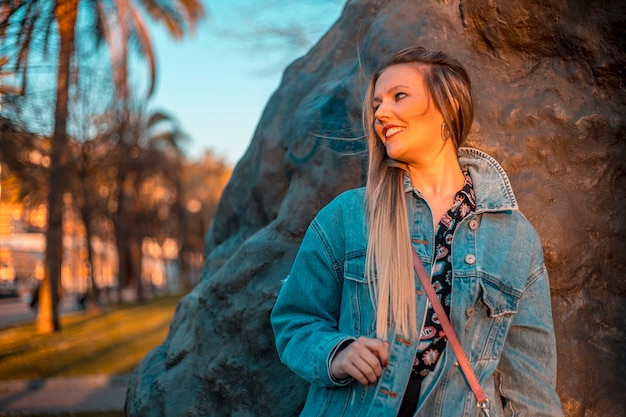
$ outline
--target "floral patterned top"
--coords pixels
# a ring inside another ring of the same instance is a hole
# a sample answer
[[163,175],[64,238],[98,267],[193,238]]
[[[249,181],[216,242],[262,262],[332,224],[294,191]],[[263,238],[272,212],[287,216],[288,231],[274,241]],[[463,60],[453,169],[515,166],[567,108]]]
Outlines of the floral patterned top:
[[[465,172],[465,185],[456,195],[454,204],[442,218],[439,222],[435,238],[435,258],[431,274],[432,278],[432,284],[448,317],[450,312],[450,300],[452,267],[449,256],[454,232],[458,223],[476,208],[475,199],[471,178]],[[423,377],[433,370],[447,342],[443,329],[432,306],[429,305],[418,348],[418,352],[414,364],[413,371]]]
[[[476,203],[472,181],[468,173],[464,173],[465,183],[462,189],[456,193],[454,204],[441,219],[436,230],[434,260],[431,274],[432,278],[432,284],[438,296],[447,315],[449,316],[450,308],[452,266],[450,260],[451,246],[454,232],[458,223],[476,209]],[[412,415],[417,404],[421,382],[425,376],[434,369],[446,345],[447,341],[442,327],[432,306],[429,304],[416,356],[414,362],[411,377],[400,412],[397,416]]]

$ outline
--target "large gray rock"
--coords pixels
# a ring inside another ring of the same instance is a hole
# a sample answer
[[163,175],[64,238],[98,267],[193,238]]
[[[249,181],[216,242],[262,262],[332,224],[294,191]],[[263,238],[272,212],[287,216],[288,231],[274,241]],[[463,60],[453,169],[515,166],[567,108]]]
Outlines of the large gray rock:
[[340,20],[308,54],[287,68],[281,85],[268,104],[247,153],[238,164],[220,202],[218,212],[206,236],[206,259],[201,283],[179,303],[168,338],[142,361],[132,376],[127,398],[128,416],[296,416],[306,393],[306,385],[278,362],[268,317],[281,281],[287,273],[306,227],[316,212],[340,191],[364,184],[366,151],[360,124],[361,99],[373,67],[392,51],[415,44],[447,51],[465,63],[472,77],[476,104],[476,120],[469,143],[495,156],[509,173],[522,209],[542,236],[550,275],[559,354],[558,388],[567,417],[626,415],[626,353],[625,344],[626,244],[626,178],[624,128],[626,105],[625,1],[548,0],[468,1],[350,0]]

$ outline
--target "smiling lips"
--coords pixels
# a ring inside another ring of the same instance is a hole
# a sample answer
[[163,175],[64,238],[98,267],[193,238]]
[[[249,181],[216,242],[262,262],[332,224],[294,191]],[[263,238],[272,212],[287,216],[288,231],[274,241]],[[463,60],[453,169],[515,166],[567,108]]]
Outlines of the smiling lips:
[[388,139],[392,136],[406,129],[404,127],[392,126],[384,126],[382,132],[385,139]]

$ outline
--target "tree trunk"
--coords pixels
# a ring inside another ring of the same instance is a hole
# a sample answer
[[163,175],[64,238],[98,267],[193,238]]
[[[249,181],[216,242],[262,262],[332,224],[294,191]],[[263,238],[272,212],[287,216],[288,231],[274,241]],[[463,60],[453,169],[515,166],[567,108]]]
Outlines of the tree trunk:
[[102,313],[99,299],[100,295],[100,289],[95,279],[94,262],[94,249],[92,243],[92,238],[95,234],[92,220],[95,207],[92,196],[90,195],[93,191],[90,179],[94,177],[94,169],[92,163],[94,156],[93,149],[88,142],[81,145],[80,150],[81,154],[76,176],[79,180],[75,188],[76,192],[80,194],[76,200],[82,221],[85,228],[85,234],[87,254],[87,262],[88,266],[87,277],[88,281],[87,296],[81,294],[81,299],[84,299],[87,304],[85,307],[89,312],[98,314]]
[[181,178],[181,170],[179,169],[176,174],[175,179],[176,190],[175,217],[178,224],[178,231],[177,242],[179,247],[178,251],[179,271],[178,279],[181,287],[185,293],[192,289],[191,272],[190,264],[192,255],[192,250],[190,247],[188,235],[192,232],[188,225],[191,217],[186,210],[182,191],[184,188]]
[[[134,190],[127,190],[127,183],[129,176],[134,183],[135,169],[134,171],[135,162],[130,155],[132,146],[128,146],[134,133],[129,127],[129,92],[127,84],[127,62],[128,46],[127,42],[122,42],[122,52],[119,61],[113,63],[116,68],[114,79],[116,86],[116,93],[120,99],[121,105],[119,132],[119,141],[118,146],[121,158],[118,168],[118,205],[114,223],[118,256],[118,302],[122,303],[122,289],[129,288],[135,277],[136,271],[133,264],[132,243],[133,237],[128,217],[134,200]],[[122,25],[127,24],[123,20]],[[129,194],[133,195],[132,200]],[[127,28],[123,28],[124,33]],[[136,294],[138,299],[140,294]]]
[[48,333],[60,330],[60,326],[58,310],[59,294],[59,284],[61,280],[61,269],[63,258],[63,232],[62,228],[63,212],[63,195],[68,186],[68,178],[67,174],[69,163],[68,141],[66,124],[68,117],[69,84],[71,67],[71,59],[74,49],[75,36],[74,32],[77,16],[79,0],[56,0],[55,15],[59,26],[60,44],[58,67],[56,99],[54,119],[55,125],[53,134],[49,176],[48,221],[46,236],[46,255],[45,272],[41,289],[39,311],[37,322],[37,326],[40,332]]
[[128,287],[128,283],[130,280],[130,260],[128,242],[128,222],[124,220],[125,212],[123,207],[125,198],[123,191],[118,194],[118,202],[117,211],[113,217],[113,226],[115,230],[115,244],[117,247],[117,299],[118,303],[122,303],[122,290]]
[[99,300],[100,293],[100,289],[95,281],[93,264],[94,266],[94,252],[91,239],[94,234],[91,219],[91,206],[86,202],[87,196],[84,196],[84,205],[80,207],[81,216],[84,224],[86,235],[88,270],[88,281],[89,283],[87,299],[87,310],[92,313],[96,314],[100,314],[102,311]]
[[116,245],[118,256],[117,287],[117,299],[118,303],[122,303],[123,299],[122,294],[122,290],[128,286],[129,279],[128,262],[129,257],[128,252],[128,234],[127,230],[128,226],[126,219],[127,208],[127,199],[125,194],[126,180],[128,173],[128,150],[123,140],[125,122],[123,118],[120,122],[122,126],[119,131],[120,137],[120,141],[117,145],[120,153],[120,158],[117,169],[117,191],[116,195],[117,203],[117,209],[112,218],[114,228]]
[[142,262],[142,239],[134,235],[129,240],[129,259],[129,264],[131,268],[132,274],[130,278],[134,280],[136,295],[136,302],[142,305],[145,301],[144,289],[142,279],[142,270],[141,266]]

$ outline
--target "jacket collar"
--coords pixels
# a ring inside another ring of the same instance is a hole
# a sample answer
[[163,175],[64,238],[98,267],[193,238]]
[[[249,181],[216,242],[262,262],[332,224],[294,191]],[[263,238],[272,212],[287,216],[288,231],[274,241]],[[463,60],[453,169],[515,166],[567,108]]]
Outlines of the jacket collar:
[[[477,149],[466,147],[462,147],[458,149],[459,162],[462,170],[468,172],[472,180],[476,196],[476,213],[510,210],[518,210],[518,205],[510,183],[509,179],[501,165],[491,156]],[[404,188],[406,192],[414,191],[408,172],[405,177]]]
[[459,160],[462,170],[467,171],[472,179],[476,196],[476,212],[511,210],[518,210],[518,204],[512,189],[509,179],[501,165],[491,156],[477,149],[465,147],[461,147],[458,152]]

